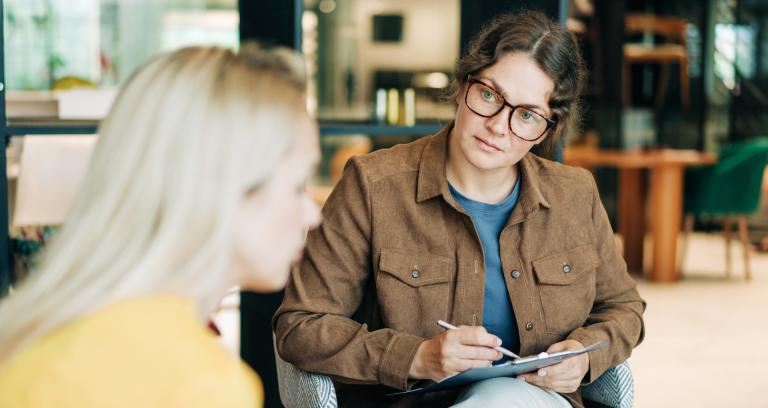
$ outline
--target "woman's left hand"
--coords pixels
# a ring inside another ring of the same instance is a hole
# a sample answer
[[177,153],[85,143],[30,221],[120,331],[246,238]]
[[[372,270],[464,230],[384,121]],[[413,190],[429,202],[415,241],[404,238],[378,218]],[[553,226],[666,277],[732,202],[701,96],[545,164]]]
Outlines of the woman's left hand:
[[[518,378],[535,385],[560,393],[570,393],[576,391],[589,368],[589,353],[585,353],[580,355],[569,358],[556,364],[539,369],[538,371],[518,376]],[[566,340],[551,345],[546,352],[551,353],[580,349],[584,347],[580,342],[573,340]]]

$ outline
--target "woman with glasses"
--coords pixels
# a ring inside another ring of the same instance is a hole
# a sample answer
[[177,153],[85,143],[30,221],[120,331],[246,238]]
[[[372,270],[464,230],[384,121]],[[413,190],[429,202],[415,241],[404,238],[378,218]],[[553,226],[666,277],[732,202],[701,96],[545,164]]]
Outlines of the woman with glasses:
[[[351,160],[323,210],[324,223],[308,236],[307,257],[294,269],[283,304],[274,318],[278,351],[283,358],[305,370],[333,375],[341,406],[569,407],[582,405],[579,386],[596,380],[605,370],[626,360],[643,336],[644,304],[627,272],[591,174],[528,153],[538,143],[551,147],[578,122],[578,100],[586,74],[574,36],[538,12],[498,17],[481,30],[457,64],[452,98],[457,104],[456,118],[437,134]],[[494,348],[500,345],[522,356],[576,349],[608,341],[611,345],[516,378],[498,378],[440,392],[394,397],[385,395],[440,380],[473,367],[485,367],[504,359]],[[436,324],[439,319],[451,322],[459,328],[446,330]]]
[[99,138],[76,203],[37,270],[8,298],[0,301],[0,407],[261,407],[263,391],[257,375],[221,347],[205,324],[223,296],[234,287],[261,292],[280,290],[289,276],[289,264],[301,254],[306,230],[319,222],[319,211],[304,187],[319,158],[317,125],[305,109],[304,79],[295,68],[298,62],[281,52],[266,51],[247,43],[237,51],[208,47],[187,48],[154,58],[130,78],[98,130]]

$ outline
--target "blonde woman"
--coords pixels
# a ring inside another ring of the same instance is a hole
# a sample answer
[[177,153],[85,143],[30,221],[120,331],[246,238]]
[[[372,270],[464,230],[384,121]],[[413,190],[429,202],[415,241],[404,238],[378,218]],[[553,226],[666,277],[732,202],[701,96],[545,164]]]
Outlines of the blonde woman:
[[151,60],[129,80],[99,130],[100,138],[81,192],[69,218],[38,271],[9,298],[0,303],[0,407],[41,407],[262,406],[262,389],[257,376],[218,345],[203,324],[226,290],[234,285],[257,291],[271,291],[284,287],[290,263],[300,255],[306,230],[319,222],[319,212],[304,188],[319,158],[317,127],[304,108],[303,82],[286,56],[245,45],[239,53],[217,48],[191,47]]

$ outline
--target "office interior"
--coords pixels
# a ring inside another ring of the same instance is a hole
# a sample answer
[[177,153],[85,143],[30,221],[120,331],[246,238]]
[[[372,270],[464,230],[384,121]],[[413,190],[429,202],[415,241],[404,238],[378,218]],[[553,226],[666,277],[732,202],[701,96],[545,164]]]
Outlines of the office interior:
[[[118,89],[137,67],[155,54],[194,44],[212,44],[234,48],[248,40],[291,48],[303,55],[307,77],[307,107],[318,119],[323,157],[311,188],[319,204],[330,194],[348,158],[438,132],[453,116],[455,105],[444,97],[455,61],[482,23],[500,13],[536,8],[562,23],[577,37],[589,70],[582,124],[551,153],[536,152],[569,165],[585,167],[593,173],[629,269],[648,303],[646,339],[631,357],[636,407],[725,406],[751,407],[768,406],[760,388],[767,379],[768,356],[758,351],[768,328],[768,176],[768,0],[294,0],[3,0],[0,63],[0,131],[7,144],[0,168],[9,182],[0,186],[0,229],[0,246],[9,256],[0,258],[0,296],[12,296],[14,286],[34,271],[35,255],[55,236],[74,198],[95,139],[98,122],[107,113]],[[280,406],[270,322],[282,294],[238,293],[235,287],[211,321],[218,326],[223,344],[257,370],[264,381],[266,406]]]

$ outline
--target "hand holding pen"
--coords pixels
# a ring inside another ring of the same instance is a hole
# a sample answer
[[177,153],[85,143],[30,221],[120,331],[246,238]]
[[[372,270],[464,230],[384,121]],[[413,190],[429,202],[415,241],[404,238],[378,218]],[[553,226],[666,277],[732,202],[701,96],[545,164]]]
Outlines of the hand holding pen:
[[[520,356],[501,346],[495,346],[494,349],[505,355],[514,359],[520,358]],[[453,330],[458,329],[458,327],[451,324],[442,320],[438,320],[437,323],[440,326],[446,329]]]
[[487,332],[483,326],[462,326],[454,329],[447,330],[421,342],[417,349],[409,369],[409,378],[416,379],[427,379],[438,381],[466,370],[478,367],[489,367],[494,362],[502,358],[502,352],[495,349],[501,345],[501,340],[496,336]]

